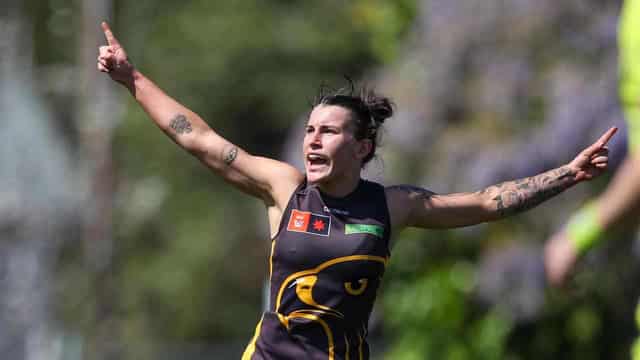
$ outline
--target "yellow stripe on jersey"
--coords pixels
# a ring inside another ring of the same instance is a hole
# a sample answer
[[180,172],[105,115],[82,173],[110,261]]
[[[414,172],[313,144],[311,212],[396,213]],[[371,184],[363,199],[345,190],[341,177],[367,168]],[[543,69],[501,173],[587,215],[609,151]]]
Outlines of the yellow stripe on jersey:
[[345,333],[344,335],[345,345],[345,360],[349,360],[349,342],[347,337]]
[[269,257],[269,282],[271,282],[272,273],[273,271],[273,257],[275,248],[276,240],[274,240],[276,239],[272,240],[270,256]]
[[334,360],[335,355],[334,354],[334,345],[333,334],[330,328],[327,323],[318,316],[313,314],[301,313],[294,314],[290,314],[287,318],[305,318],[319,323],[322,327],[327,337],[328,343],[328,360]]
[[245,350],[245,351],[242,356],[241,360],[250,360],[253,355],[255,351],[255,344],[259,335],[260,335],[261,327],[263,319],[262,317],[261,319],[257,325],[256,328],[254,335],[251,341]]

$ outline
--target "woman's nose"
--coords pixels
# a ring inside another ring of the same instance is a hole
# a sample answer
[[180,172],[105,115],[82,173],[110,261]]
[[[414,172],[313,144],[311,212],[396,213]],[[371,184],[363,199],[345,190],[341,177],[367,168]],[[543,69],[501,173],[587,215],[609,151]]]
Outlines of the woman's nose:
[[310,145],[313,147],[320,147],[322,146],[321,137],[319,132],[315,132],[315,133],[310,134],[311,138],[310,141]]

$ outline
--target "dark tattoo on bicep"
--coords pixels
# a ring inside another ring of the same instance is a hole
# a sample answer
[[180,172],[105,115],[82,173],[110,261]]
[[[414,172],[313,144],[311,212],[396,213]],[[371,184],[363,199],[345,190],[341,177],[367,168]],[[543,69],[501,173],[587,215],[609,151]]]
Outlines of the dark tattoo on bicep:
[[570,169],[566,167],[561,167],[533,177],[507,182],[492,186],[480,192],[483,193],[489,192],[496,195],[491,199],[495,202],[496,210],[501,216],[507,216],[530,209],[565,190],[574,183],[573,178],[574,175]]
[[416,186],[410,185],[395,185],[390,187],[390,189],[397,190],[407,193],[410,197],[419,198],[425,199],[436,193]]
[[191,124],[184,115],[181,114],[177,114],[170,122],[169,126],[172,129],[178,134],[189,133],[193,130]]
[[236,158],[238,153],[238,148],[235,146],[231,145],[227,145],[223,150],[222,157],[223,161],[226,165],[230,165]]

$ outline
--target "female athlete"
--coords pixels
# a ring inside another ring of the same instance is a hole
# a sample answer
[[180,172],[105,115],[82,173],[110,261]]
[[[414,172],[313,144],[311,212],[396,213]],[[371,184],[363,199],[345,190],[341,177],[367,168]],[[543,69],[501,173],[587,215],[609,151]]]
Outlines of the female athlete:
[[361,169],[375,154],[379,129],[383,122],[393,114],[390,100],[370,92],[326,95],[320,98],[308,117],[302,148],[304,173],[286,163],[249,154],[220,136],[197,115],[168,96],[129,62],[125,51],[107,25],[102,23],[107,45],[99,48],[97,68],[127,88],[157,126],[179,145],[234,186],[264,202],[270,226],[271,244],[270,269],[270,303],[241,359],[369,359],[367,340],[368,320],[379,285],[390,257],[389,238],[407,227],[432,228],[453,228],[496,220],[533,207],[576,184],[600,175],[608,165],[608,151],[605,145],[617,129],[612,128],[568,164],[533,177],[503,183],[475,192],[440,195],[419,187],[404,185],[384,186],[361,178]]

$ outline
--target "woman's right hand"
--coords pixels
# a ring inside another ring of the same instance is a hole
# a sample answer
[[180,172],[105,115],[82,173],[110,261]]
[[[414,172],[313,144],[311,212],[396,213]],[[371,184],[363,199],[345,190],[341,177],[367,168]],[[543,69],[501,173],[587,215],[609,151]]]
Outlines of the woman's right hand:
[[126,52],[114,35],[106,22],[102,22],[101,25],[108,45],[99,47],[99,55],[97,59],[97,67],[99,71],[109,74],[112,79],[126,86],[130,86],[133,81],[134,66],[129,61]]

